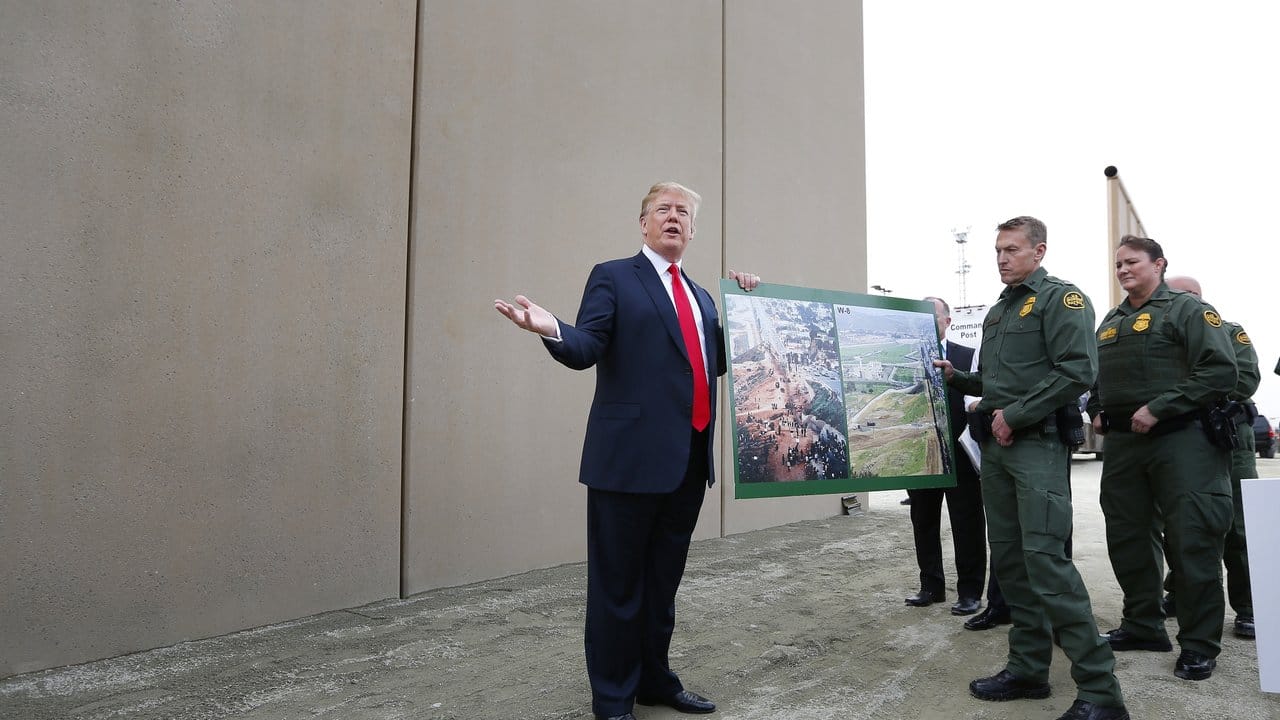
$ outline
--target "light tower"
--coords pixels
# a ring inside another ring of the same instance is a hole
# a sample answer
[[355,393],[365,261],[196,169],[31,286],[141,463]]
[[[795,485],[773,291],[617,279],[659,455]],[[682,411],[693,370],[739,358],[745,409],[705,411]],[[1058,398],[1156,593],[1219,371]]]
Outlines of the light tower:
[[965,256],[965,248],[970,227],[967,227],[962,230],[953,228],[952,231],[958,250],[958,270],[956,271],[958,276],[959,302],[957,307],[967,307],[966,288],[966,281],[970,268]]

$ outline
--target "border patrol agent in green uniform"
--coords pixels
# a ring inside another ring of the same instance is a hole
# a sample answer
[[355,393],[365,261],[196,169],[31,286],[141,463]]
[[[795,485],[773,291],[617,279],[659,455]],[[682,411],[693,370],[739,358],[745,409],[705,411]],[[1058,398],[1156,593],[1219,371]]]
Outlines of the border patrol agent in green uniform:
[[1078,399],[1093,383],[1097,370],[1096,346],[1091,337],[1095,317],[1089,300],[1075,287],[1050,275],[1039,265],[1047,248],[1044,223],[1025,215],[1000,224],[996,241],[997,265],[1006,288],[985,317],[978,371],[971,373],[955,371],[947,361],[936,361],[951,384],[967,394],[983,396],[970,431],[982,436],[982,486],[993,566],[1010,607],[1013,621],[1005,670],[970,683],[971,694],[986,701],[1047,697],[1051,691],[1047,681],[1055,637],[1072,664],[1071,673],[1077,685],[1077,699],[1059,720],[1125,720],[1129,718],[1115,673],[1113,651],[1098,633],[1086,588],[1064,545],[1073,525],[1069,481],[1070,447],[1060,438],[1058,427],[1073,418],[1079,427]]
[[[1233,521],[1227,445],[1235,431],[1209,410],[1236,387],[1235,353],[1216,310],[1192,294],[1169,289],[1162,281],[1166,262],[1162,248],[1153,240],[1125,235],[1116,252],[1116,277],[1129,296],[1106,315],[1096,334],[1100,367],[1096,393],[1088,405],[1096,430],[1109,433],[1101,481],[1101,506],[1106,520],[1109,557],[1124,596],[1122,625],[1105,635],[1114,650],[1171,650],[1160,605],[1162,575],[1158,524],[1163,519],[1167,557],[1174,571],[1181,654],[1175,666],[1176,676],[1199,681],[1212,675],[1220,649],[1224,605],[1220,568],[1225,536]],[[1208,433],[1216,427],[1222,433],[1214,445]]]
[[[1231,483],[1234,509],[1232,527],[1225,537],[1223,560],[1226,570],[1227,600],[1236,614],[1232,629],[1237,637],[1251,639],[1255,637],[1254,619],[1242,499],[1241,479],[1258,478],[1256,459],[1256,446],[1252,424],[1257,415],[1257,408],[1250,400],[1260,384],[1261,373],[1256,353],[1247,334],[1239,324],[1223,320],[1223,329],[1231,340],[1238,372],[1237,384],[1228,399],[1237,403],[1241,411],[1235,414],[1236,424],[1237,448],[1231,451],[1229,474]],[[1202,298],[1201,285],[1192,277],[1180,276],[1167,279],[1166,283],[1171,289],[1185,291]],[[1175,574],[1170,570],[1163,583],[1167,593],[1163,605],[1165,616],[1174,616],[1176,608]]]

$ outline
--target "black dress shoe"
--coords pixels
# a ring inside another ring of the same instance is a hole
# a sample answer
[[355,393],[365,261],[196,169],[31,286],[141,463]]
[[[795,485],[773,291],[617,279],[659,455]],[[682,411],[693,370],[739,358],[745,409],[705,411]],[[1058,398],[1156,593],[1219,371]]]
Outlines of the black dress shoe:
[[1216,665],[1216,659],[1188,650],[1183,650],[1176,662],[1174,674],[1180,678],[1190,680],[1203,680],[1210,677]]
[[1130,720],[1130,715],[1124,706],[1116,707],[1100,706],[1090,702],[1078,699],[1071,706],[1066,713],[1059,717],[1058,720]]
[[951,614],[958,616],[972,615],[978,612],[981,607],[980,601],[976,598],[965,598],[961,597],[956,603],[951,606]]
[[922,589],[916,594],[908,597],[904,599],[905,604],[916,607],[924,607],[944,600],[944,595],[940,593],[935,593]]
[[912,503],[912,498],[908,497],[906,498],[905,498],[900,501],[900,505],[911,505]]
[[1252,617],[1237,616],[1234,622],[1233,629],[1235,636],[1244,639],[1255,639],[1256,635],[1254,621]]
[[702,696],[687,690],[683,690],[667,698],[636,697],[636,703],[649,706],[658,705],[665,705],[673,708],[682,713],[703,714],[714,712],[716,708],[715,704]]
[[1113,651],[1122,651],[1141,650],[1161,652],[1167,652],[1172,650],[1172,643],[1166,638],[1150,639],[1138,637],[1129,631],[1117,628],[1101,635],[1107,640]]
[[978,631],[987,630],[995,627],[1001,625],[1011,624],[1011,619],[1009,607],[997,608],[987,607],[984,611],[964,622],[964,629]]
[[629,712],[622,715],[612,716],[605,717],[605,716],[596,715],[596,720],[636,720],[635,714]]
[[1038,682],[1017,677],[1006,669],[990,677],[976,679],[969,684],[970,691],[973,696],[984,700],[1003,701],[1026,698],[1037,699],[1049,697],[1051,690],[1050,685],[1046,682]]

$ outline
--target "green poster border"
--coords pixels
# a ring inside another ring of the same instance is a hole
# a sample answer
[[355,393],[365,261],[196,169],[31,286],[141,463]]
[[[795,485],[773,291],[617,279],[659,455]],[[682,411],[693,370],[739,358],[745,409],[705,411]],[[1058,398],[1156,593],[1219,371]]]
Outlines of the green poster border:
[[[738,455],[738,430],[736,421],[732,358],[727,331],[723,340],[726,362],[729,407],[727,429],[732,439],[735,499],[746,499],[862,492],[883,490],[952,487],[956,485],[956,473],[930,475],[888,476],[869,478],[837,478],[791,482],[739,482]],[[727,323],[728,305],[724,298],[729,295],[754,296],[778,299],[899,310],[926,314],[931,320],[935,317],[933,304],[928,301],[763,283],[751,292],[743,291],[734,280],[722,279],[720,283],[721,301]],[[952,457],[964,451],[951,442]],[[950,404],[945,403],[949,424],[956,420],[950,416]]]

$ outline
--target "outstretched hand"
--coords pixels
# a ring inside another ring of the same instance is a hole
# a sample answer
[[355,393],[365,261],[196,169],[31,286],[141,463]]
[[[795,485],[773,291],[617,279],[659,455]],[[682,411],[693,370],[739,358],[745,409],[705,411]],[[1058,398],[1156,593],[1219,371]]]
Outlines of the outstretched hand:
[[558,324],[554,316],[549,312],[531,301],[523,295],[516,295],[514,305],[501,299],[495,299],[494,304],[496,310],[508,318],[517,326],[545,337],[556,337],[558,333]]

